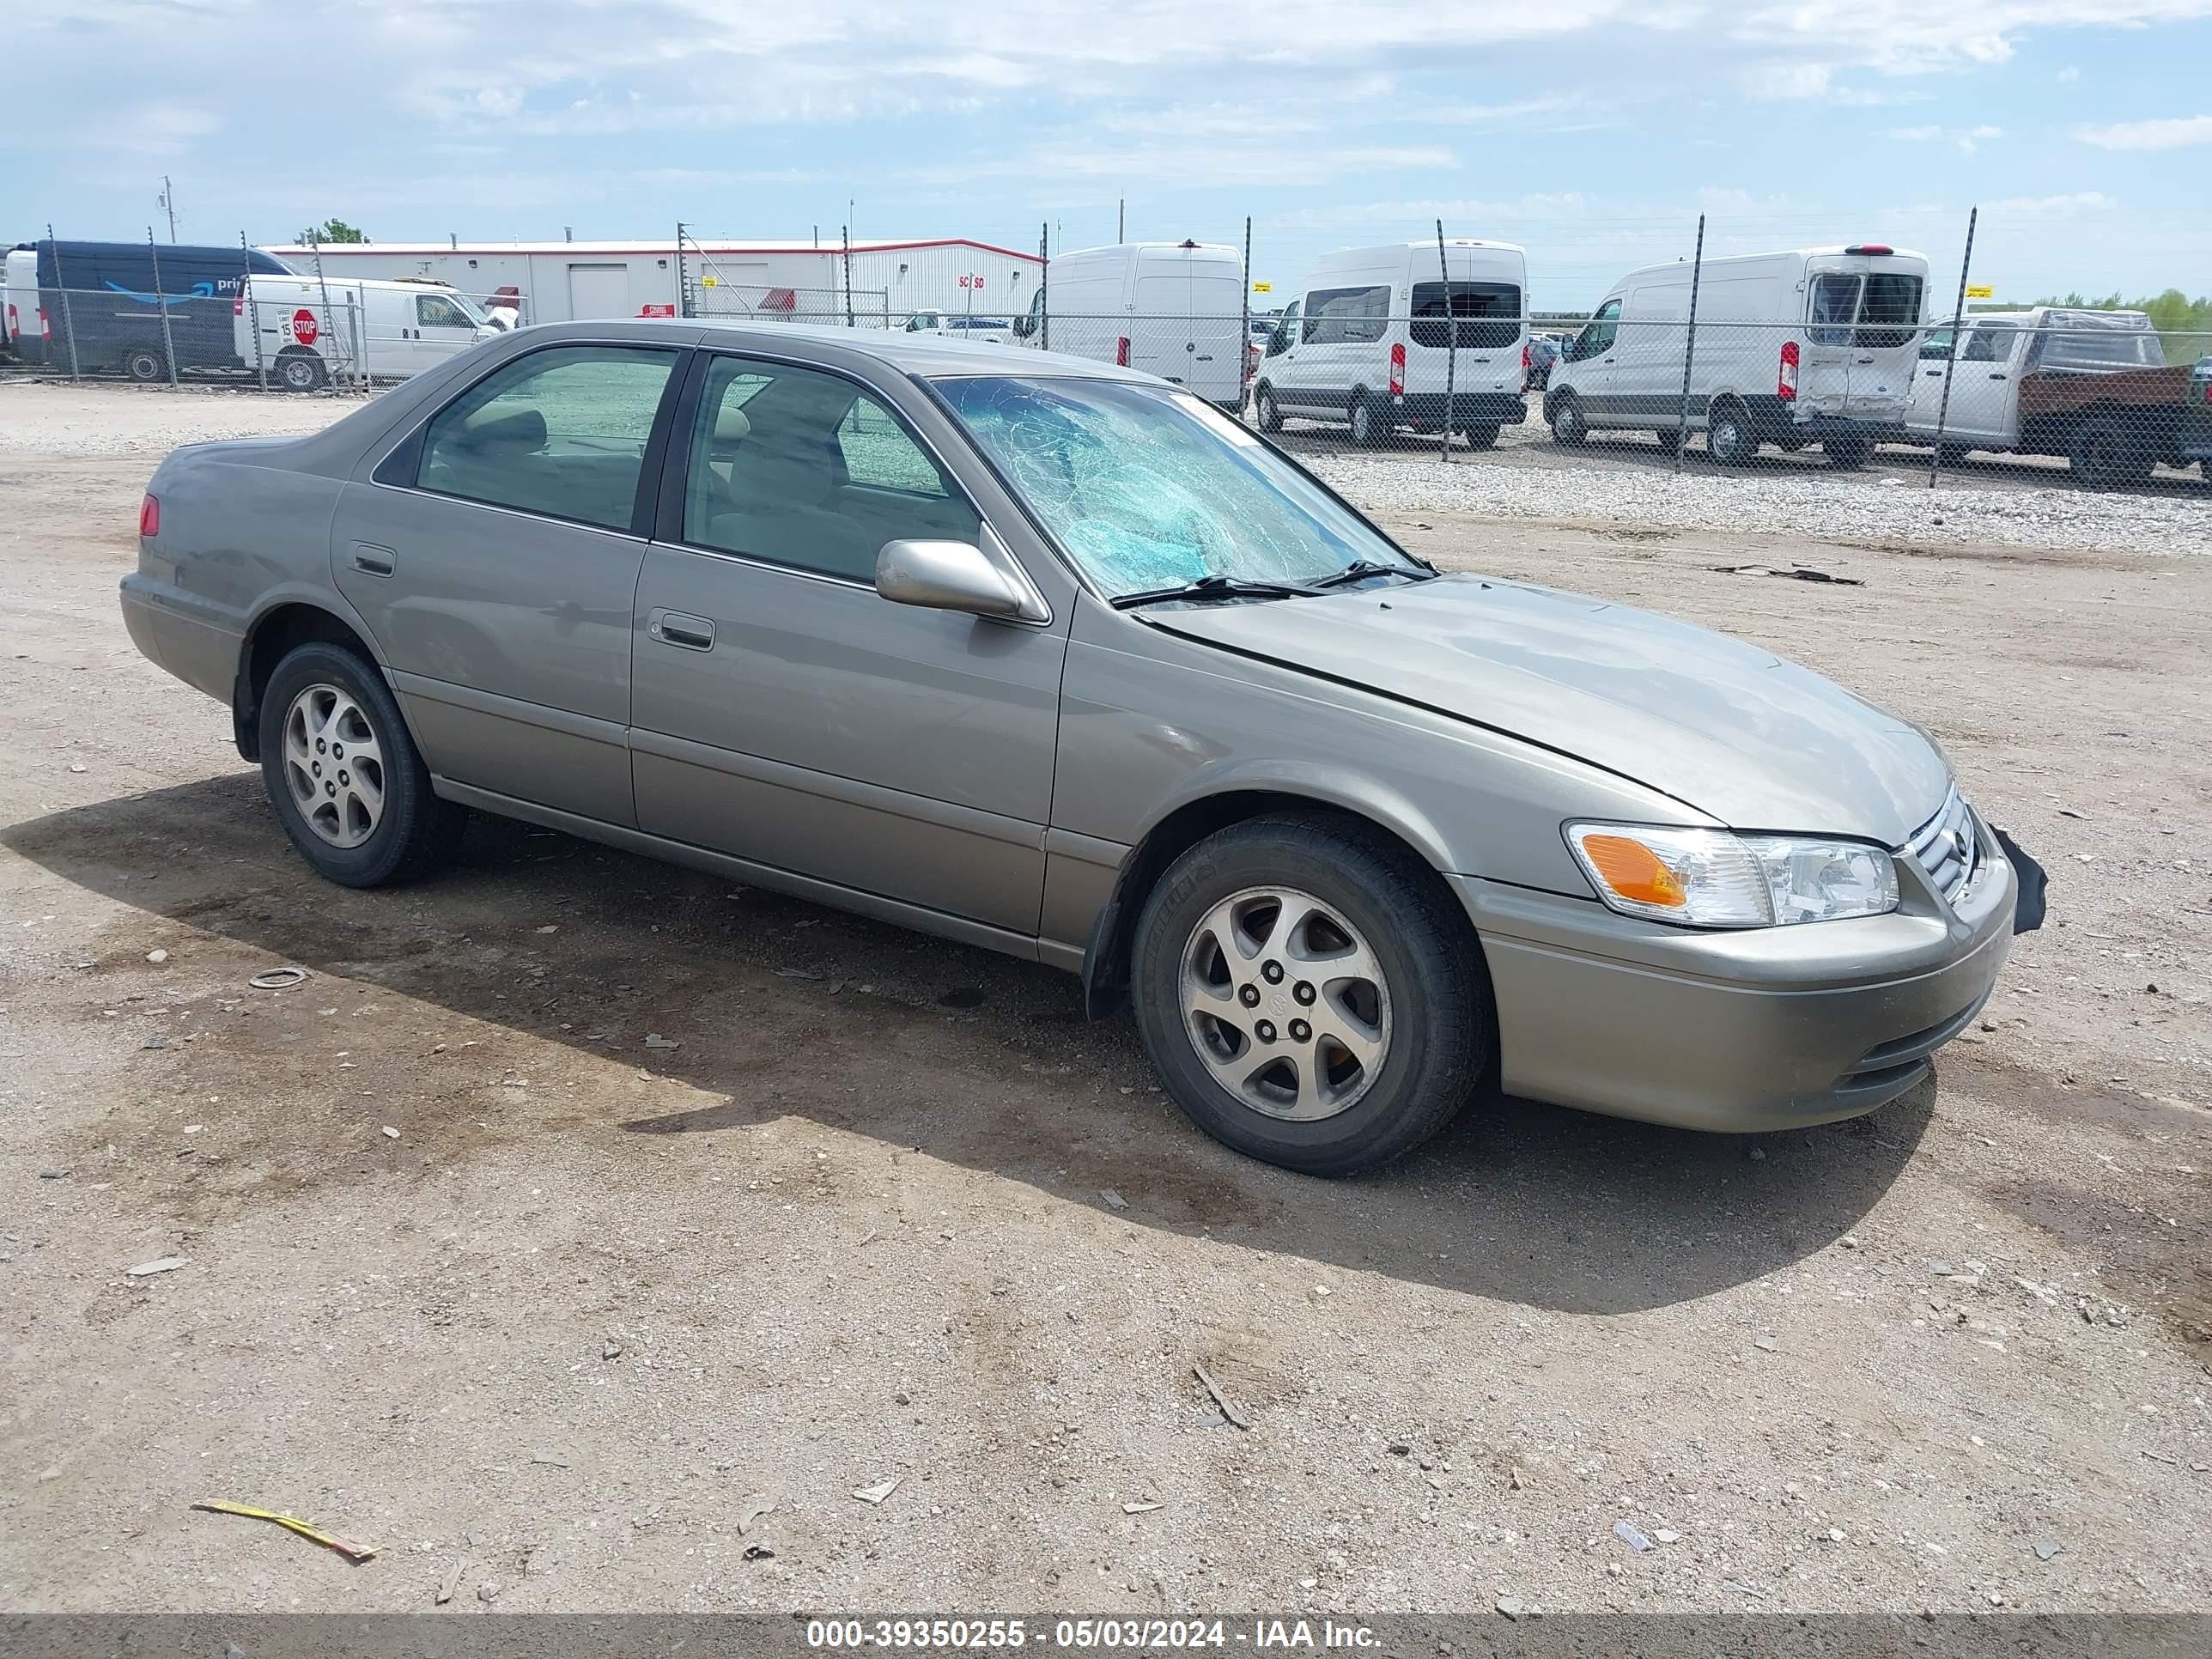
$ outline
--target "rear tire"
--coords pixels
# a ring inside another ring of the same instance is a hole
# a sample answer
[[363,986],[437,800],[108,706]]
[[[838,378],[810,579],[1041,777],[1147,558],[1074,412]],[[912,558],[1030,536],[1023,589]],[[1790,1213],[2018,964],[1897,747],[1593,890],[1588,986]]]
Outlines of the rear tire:
[[1363,447],[1372,447],[1381,445],[1389,434],[1390,428],[1370,394],[1356,394],[1348,411],[1350,434],[1353,443]]
[[1270,387],[1263,383],[1256,391],[1255,399],[1255,412],[1256,423],[1261,430],[1267,433],[1276,433],[1281,431],[1283,422],[1281,413]]
[[1863,469],[1867,464],[1874,449],[1873,440],[1863,436],[1824,440],[1822,447],[1829,465],[1833,469],[1848,471]]
[[328,373],[319,354],[294,350],[279,356],[271,372],[271,382],[280,389],[289,392],[307,392],[320,389],[328,383]]
[[1966,464],[1970,453],[1970,447],[1965,445],[1952,443],[1944,443],[1938,447],[1937,453],[1939,463],[1944,466],[1955,467]]
[[2148,480],[2155,463],[2152,452],[2137,442],[2124,422],[2115,416],[2104,415],[2084,422],[2075,433],[2069,451],[2069,465],[2081,488],[2100,491],[2139,485]]
[[455,848],[466,819],[463,809],[438,798],[392,694],[375,666],[346,647],[316,641],[296,647],[277,663],[261,696],[258,744],[265,789],[288,837],[316,872],[340,884],[365,889],[410,879],[428,872]]
[[1382,833],[1358,821],[1319,813],[1265,817],[1231,826],[1202,841],[1175,861],[1148,896],[1138,923],[1132,960],[1136,1019],[1148,1054],[1171,1095],[1200,1127],[1235,1151],[1303,1173],[1335,1176],[1373,1170],[1432,1136],[1460,1110],[1488,1065],[1494,1024],[1489,986],[1474,934],[1432,874]]
[[1565,392],[1555,402],[1549,419],[1554,442],[1563,447],[1576,447],[1586,443],[1589,430],[1578,400],[1571,391]]
[[169,377],[168,362],[161,349],[152,346],[140,346],[127,349],[121,361],[121,368],[126,377],[134,381],[147,384],[166,381]]
[[1661,453],[1672,456],[1681,449],[1684,434],[1680,427],[1655,429],[1654,435]]
[[1470,449],[1478,451],[1493,448],[1498,441],[1501,428],[1498,425],[1486,423],[1466,428],[1462,434]]
[[1759,441],[1751,426],[1747,411],[1738,403],[1725,400],[1711,410],[1707,434],[1707,449],[1716,465],[1733,468],[1746,466],[1757,458]]

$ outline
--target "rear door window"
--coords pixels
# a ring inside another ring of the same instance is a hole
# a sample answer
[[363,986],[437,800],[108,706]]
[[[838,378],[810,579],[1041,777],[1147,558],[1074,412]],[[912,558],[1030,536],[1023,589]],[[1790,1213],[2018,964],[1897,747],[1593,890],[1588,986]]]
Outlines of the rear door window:
[[1899,348],[1911,343],[1920,322],[1923,280],[1917,275],[1879,271],[1868,275],[1830,272],[1814,276],[1808,303],[1808,337],[1814,344],[1833,346],[1852,345],[1867,349]]
[[1892,272],[1873,272],[1867,276],[1861,301],[1856,343],[1863,349],[1887,349],[1911,344],[1921,318],[1923,283],[1919,276]]
[[620,531],[631,529],[646,448],[677,357],[673,350],[580,344],[532,352],[496,369],[434,417],[426,430],[416,482],[422,489]]
[[1985,325],[1976,329],[1960,354],[1960,362],[1987,363],[2003,362],[2009,358],[2018,331],[2010,325]]
[[1808,300],[1808,339],[1816,345],[1840,346],[1850,343],[1851,324],[1855,323],[1863,278],[1856,275],[1831,273],[1815,276]]
[[1462,349],[1493,349],[1511,346],[1518,337],[1521,327],[1522,291],[1518,285],[1460,281],[1447,283],[1440,281],[1416,283],[1412,289],[1410,337],[1415,345],[1438,348],[1455,344]]
[[1386,332],[1392,291],[1389,284],[1314,291],[1305,296],[1302,342],[1307,343],[1369,343],[1381,340]]

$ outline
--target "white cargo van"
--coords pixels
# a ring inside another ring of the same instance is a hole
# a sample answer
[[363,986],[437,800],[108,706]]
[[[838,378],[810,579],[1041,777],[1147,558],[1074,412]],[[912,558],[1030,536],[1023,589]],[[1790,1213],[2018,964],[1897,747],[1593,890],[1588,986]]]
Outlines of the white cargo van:
[[29,356],[38,356],[46,329],[37,278],[37,252],[33,246],[25,244],[4,253],[4,276],[0,276],[0,331],[4,331],[6,348]]
[[1494,444],[1500,427],[1525,421],[1524,379],[1527,365],[1526,257],[1520,245],[1460,238],[1401,243],[1333,252],[1321,258],[1284,313],[1256,372],[1254,396],[1255,416],[1263,430],[1279,430],[1284,416],[1345,422],[1358,443],[1380,442],[1396,427],[1440,432],[1445,428],[1447,379],[1452,387],[1451,427],[1478,448]]
[[[1878,438],[1901,434],[1925,311],[1928,265],[1923,256],[1878,243],[1707,259],[1698,277],[1694,349],[1688,337],[1692,267],[1685,260],[1634,271],[1616,282],[1552,372],[1543,410],[1559,443],[1578,445],[1596,428],[1653,430],[1663,448],[1678,447],[1686,431],[1705,430],[1712,459],[1724,466],[1749,463],[1763,441],[1796,450],[1818,441],[1834,466],[1863,466]],[[1686,351],[1691,358],[1687,426],[1681,420]]]
[[243,365],[266,372],[271,385],[294,391],[314,390],[333,379],[398,380],[416,374],[500,331],[471,299],[441,283],[422,281],[272,276],[257,273],[249,277],[232,311],[237,350]]
[[1012,331],[1022,344],[1121,365],[1159,375],[1229,410],[1241,410],[1243,399],[1245,295],[1242,257],[1234,246],[1185,242],[1139,242],[1070,252],[1053,257],[1027,313],[1013,320]]

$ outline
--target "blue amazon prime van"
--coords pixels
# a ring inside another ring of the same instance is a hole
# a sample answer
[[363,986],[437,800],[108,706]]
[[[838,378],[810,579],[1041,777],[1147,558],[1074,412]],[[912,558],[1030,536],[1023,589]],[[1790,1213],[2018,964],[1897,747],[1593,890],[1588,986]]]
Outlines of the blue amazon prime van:
[[178,371],[239,368],[232,314],[246,274],[289,275],[288,265],[260,250],[168,244],[40,240],[23,249],[33,254],[37,302],[27,316],[10,283],[9,302],[16,307],[13,345],[19,358],[87,374],[118,372],[133,380],[152,382],[169,380],[172,355]]

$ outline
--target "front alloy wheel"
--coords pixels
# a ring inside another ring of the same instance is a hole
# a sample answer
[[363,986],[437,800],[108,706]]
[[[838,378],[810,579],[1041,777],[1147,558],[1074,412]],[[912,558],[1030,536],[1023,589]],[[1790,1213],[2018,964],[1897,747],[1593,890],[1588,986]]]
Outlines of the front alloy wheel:
[[1363,820],[1318,810],[1245,821],[1219,830],[1183,852],[1150,889],[1138,919],[1131,954],[1131,987],[1144,1047],[1174,1100],[1206,1132],[1242,1152],[1304,1173],[1338,1176],[1375,1168],[1428,1139],[1460,1109],[1487,1068],[1493,1013],[1481,952],[1464,913],[1434,873],[1403,845]]
[[1186,1030],[1200,1058],[1224,1089],[1267,1116],[1301,1121],[1324,1119],[1350,1109],[1370,1089],[1387,1060],[1392,1034],[1389,988],[1380,962],[1354,926],[1310,894],[1285,887],[1255,887],[1231,895],[1202,916],[1185,943],[1181,983]]

